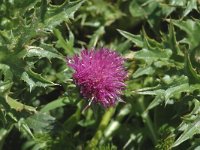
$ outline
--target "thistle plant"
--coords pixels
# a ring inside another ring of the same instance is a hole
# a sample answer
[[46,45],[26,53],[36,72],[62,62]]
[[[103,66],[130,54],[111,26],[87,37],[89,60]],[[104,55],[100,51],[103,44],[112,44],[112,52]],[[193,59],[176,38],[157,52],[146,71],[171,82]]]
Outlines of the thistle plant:
[[[200,41],[200,0],[194,0],[74,0],[0,0],[0,150],[16,149],[23,150],[81,150],[85,149],[92,150],[134,149],[141,150],[146,149],[151,150],[156,149],[160,150],[183,149],[199,149],[200,137]],[[118,103],[123,101],[126,103]]]
[[120,96],[125,87],[125,83],[124,82],[127,74],[123,65],[124,61],[122,57],[114,51],[104,48],[99,48],[101,49],[84,50],[82,51],[80,56],[76,55],[72,58],[67,60],[70,67],[74,69],[73,79],[74,79],[76,85],[80,88],[80,92],[85,98],[90,100],[89,104],[90,103],[93,102],[98,103],[105,107],[109,107],[115,105],[117,101],[121,101]]

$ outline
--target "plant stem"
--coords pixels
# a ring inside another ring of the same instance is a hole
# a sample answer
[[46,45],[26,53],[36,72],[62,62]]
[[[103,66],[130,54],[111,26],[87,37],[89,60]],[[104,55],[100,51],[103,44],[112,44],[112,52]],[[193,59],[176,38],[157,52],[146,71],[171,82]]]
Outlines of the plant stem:
[[151,120],[148,114],[148,110],[147,112],[144,105],[144,99],[142,98],[140,99],[139,100],[139,104],[142,112],[142,116],[143,120],[150,132],[152,139],[153,143],[156,144],[157,142],[157,138],[155,130]]
[[123,109],[122,107],[120,111],[115,118],[115,119],[112,120],[109,125],[106,129],[104,133],[104,137],[101,141],[100,144],[103,143],[105,143],[109,137],[110,138],[114,133],[114,132],[120,128],[122,119],[128,114],[131,112],[132,108],[131,104],[128,104],[124,105]]
[[6,132],[9,132],[5,129],[1,129],[0,131],[1,135],[0,144],[0,150],[4,149],[3,148],[3,144],[4,146],[5,139],[8,133]]
[[104,131],[108,125],[109,121],[110,123],[111,117],[112,117],[114,112],[115,112],[115,108],[112,107],[108,109],[104,114],[101,121],[96,133],[95,134],[94,136],[89,143],[87,148],[85,149],[92,149],[96,148],[96,147],[100,140],[103,135]]

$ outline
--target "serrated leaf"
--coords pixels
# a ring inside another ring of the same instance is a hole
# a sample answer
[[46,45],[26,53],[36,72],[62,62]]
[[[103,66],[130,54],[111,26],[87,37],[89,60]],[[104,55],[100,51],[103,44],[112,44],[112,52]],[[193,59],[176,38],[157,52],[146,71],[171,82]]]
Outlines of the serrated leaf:
[[26,123],[24,119],[20,119],[18,122],[18,124],[17,124],[20,131],[23,130],[24,131],[33,138],[34,138],[34,136],[31,130],[27,124]]
[[[192,101],[194,105],[194,107],[192,111],[188,114],[183,116],[182,118],[185,123],[187,123],[187,121],[194,121],[198,118],[198,114],[200,114],[200,103],[197,99],[193,99],[193,101]],[[186,126],[181,124],[179,128],[180,131],[184,131],[186,128],[183,127],[187,127],[187,124]]]
[[160,18],[158,17],[165,17],[167,16],[175,10],[175,7],[172,7],[164,2],[158,1],[153,1],[150,0],[146,1],[132,1],[129,6],[129,10],[131,14],[134,18],[142,19],[146,19],[153,28],[153,25],[156,25],[157,22],[155,21],[159,21]]
[[151,75],[155,72],[155,68],[152,67],[152,66],[148,66],[143,68],[138,68],[134,73],[132,77],[135,78],[137,78],[144,75]]
[[170,0],[170,5],[178,6],[182,6],[182,7],[186,5],[187,0]]
[[57,85],[57,84],[54,83],[46,79],[39,74],[34,72],[30,69],[26,72],[23,72],[21,78],[22,80],[28,84],[30,88],[30,93],[34,87],[42,87],[46,88],[45,87]]
[[69,55],[70,55],[74,54],[74,50],[73,52],[74,48],[73,49],[74,41],[74,36],[72,32],[70,30],[69,33],[69,39],[67,40],[64,39],[61,33],[58,29],[53,29],[53,32],[56,37],[57,37],[58,41],[56,43],[56,47],[61,48],[63,48],[65,53]]
[[15,100],[9,96],[7,94],[5,98],[7,103],[11,108],[16,110],[17,111],[23,111],[24,110],[32,113],[36,113],[37,112],[35,107],[34,109],[34,107],[23,104],[16,100]]
[[160,60],[167,60],[171,57],[172,53],[173,52],[169,49],[165,49],[153,48],[149,49],[143,48],[143,49],[137,52],[136,51],[134,56],[137,60],[138,59],[144,60],[147,64],[150,64],[155,61]]
[[99,41],[100,37],[103,36],[104,32],[105,34],[105,28],[106,27],[102,26],[98,28],[91,37],[90,39],[91,39],[89,43],[89,48],[95,47],[96,46],[98,41]]
[[29,76],[26,72],[22,72],[24,73],[22,74],[21,79],[29,85],[30,89],[31,92],[32,90],[36,85],[35,84],[35,83]]
[[9,66],[5,64],[0,64],[0,69],[2,73],[4,76],[4,81],[9,81],[7,80],[11,81],[13,76],[12,72],[11,71]]
[[26,124],[30,127],[29,128],[33,129],[34,132],[38,133],[38,132],[42,133],[47,132],[53,128],[53,123],[55,122],[55,118],[45,113],[41,113],[39,112],[25,119]]
[[142,19],[148,16],[147,15],[147,14],[141,5],[139,5],[137,1],[132,1],[129,6],[129,10],[132,16],[136,18],[141,18]]
[[192,65],[192,63],[191,63],[189,54],[186,52],[185,55],[185,69],[190,81],[194,83],[199,82],[200,82],[200,76],[195,70]]
[[179,127],[180,130],[183,131],[184,131],[174,143],[172,147],[175,147],[179,145],[185,141],[191,138],[196,134],[200,134],[200,116],[199,118],[200,108],[199,110],[200,102],[198,100],[194,99],[194,102],[195,106],[191,113],[183,117],[184,120],[183,121]]
[[[9,45],[9,50],[13,50],[13,48],[16,52],[14,53],[21,52],[22,48],[23,50],[25,46],[30,44],[31,40],[32,39],[37,37],[35,36],[43,36],[44,34],[45,33],[40,31],[42,30],[38,28],[38,20],[33,19],[31,23],[27,25],[25,21],[26,20],[22,20],[22,23],[17,26],[17,28],[15,28],[9,32],[11,32],[10,34],[12,35],[13,33],[14,38],[12,39],[13,38],[9,39],[12,40],[11,45],[10,47]],[[38,33],[37,31],[38,29]]]
[[32,8],[35,4],[36,3],[40,1],[38,0],[30,0],[24,1],[16,0],[13,2],[11,2],[15,4],[14,5],[18,8],[20,8],[27,9],[27,10]]
[[2,95],[9,91],[13,84],[13,82],[8,81],[1,83],[0,81],[0,92]]
[[182,93],[183,92],[189,92],[191,90],[188,82],[188,78],[186,76],[183,76],[179,77],[174,78],[176,79],[171,79],[170,83],[165,85],[165,84],[160,85],[155,87],[150,88],[146,88],[138,90],[137,91],[138,94],[149,95],[156,95],[156,96],[152,102],[149,105],[147,109],[148,110],[149,110],[155,107],[163,102],[165,102],[165,104],[167,104],[169,100],[178,94]]
[[163,90],[159,90],[161,91],[157,91],[159,92],[153,100],[149,105],[146,110],[147,110],[147,111],[152,109],[164,102],[165,99],[164,99],[163,95],[164,91]]
[[65,1],[62,5],[58,6],[50,6],[47,11],[45,15],[44,20],[45,27],[51,29],[56,26],[60,24],[60,23],[64,21],[68,21],[71,17],[72,19],[74,18],[74,14],[84,2],[84,0],[81,0],[70,2]]
[[26,72],[34,79],[37,79],[39,82],[49,84],[56,85],[56,84],[50,81],[49,81],[43,77],[39,74],[34,72],[30,69]]
[[190,45],[190,51],[193,51],[198,45],[199,47],[199,43],[200,39],[198,32],[199,34],[200,28],[200,20],[194,19],[196,20],[193,20],[189,19],[185,21],[177,20],[171,20],[172,23],[179,28],[187,33],[187,38],[186,38],[182,41]]
[[191,138],[196,134],[200,134],[200,117],[197,118],[199,119],[194,120],[196,121],[188,125],[187,130],[184,131],[181,135],[175,142],[172,147],[175,147],[179,145],[183,142]]
[[184,9],[183,17],[187,16],[193,9],[198,11],[197,6],[197,0],[189,0],[188,2],[187,0],[187,5],[185,11]]
[[143,30],[142,38],[143,40],[143,45],[140,46],[142,46],[142,50],[140,50],[136,52],[135,51],[134,58],[143,60],[149,65],[156,61],[161,60],[167,61],[172,55],[172,50],[168,48],[164,48],[166,47],[161,43],[155,40],[148,37],[144,29]]
[[[12,81],[13,75],[11,71],[9,66],[4,64],[0,64],[0,91],[1,94],[5,94],[5,92],[9,91],[13,83]],[[3,80],[1,80],[2,77]]]
[[118,32],[123,36],[135,44],[137,45],[135,46],[142,47],[143,47],[143,40],[141,36],[142,35],[135,35],[128,32],[124,31],[118,29]]
[[44,58],[46,58],[50,60],[53,58],[57,58],[63,60],[63,61],[65,60],[63,56],[55,50],[52,46],[43,44],[43,45],[40,46],[42,47],[31,46],[27,46],[26,48],[27,52],[24,57],[38,57],[39,59]]
[[182,53],[179,47],[178,43],[176,39],[176,33],[173,26],[171,22],[170,21],[169,32],[166,36],[166,34],[163,34],[163,38],[164,37],[162,41],[163,41],[163,43],[165,46],[166,47],[172,50],[173,50],[172,56],[173,55],[175,57],[177,57],[177,55],[182,55]]

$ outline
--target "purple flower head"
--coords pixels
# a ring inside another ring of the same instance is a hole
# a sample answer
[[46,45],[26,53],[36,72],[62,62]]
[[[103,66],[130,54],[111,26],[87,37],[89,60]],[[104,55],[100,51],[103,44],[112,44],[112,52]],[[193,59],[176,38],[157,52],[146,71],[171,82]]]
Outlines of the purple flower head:
[[76,85],[80,87],[80,91],[81,93],[84,97],[89,99],[93,102],[99,103],[103,105],[105,107],[113,106],[116,102],[116,101],[120,99],[121,91],[125,89],[125,84],[124,82],[127,75],[127,73],[124,68],[123,65],[124,61],[122,57],[118,54],[117,53],[106,48],[101,48],[97,50],[91,49],[93,50],[83,50],[80,55],[76,55],[72,58],[68,60],[68,65],[72,68],[74,69],[73,79],[74,79]]

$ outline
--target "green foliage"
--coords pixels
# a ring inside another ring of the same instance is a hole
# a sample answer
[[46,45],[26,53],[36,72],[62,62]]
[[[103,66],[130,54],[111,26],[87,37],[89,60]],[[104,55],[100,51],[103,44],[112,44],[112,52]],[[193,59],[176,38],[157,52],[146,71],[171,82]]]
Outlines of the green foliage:
[[[159,1],[145,0],[119,0],[115,1],[101,0],[42,0],[0,0],[0,130],[0,149],[10,149],[35,150],[92,149],[102,150],[125,149],[157,149],[161,150],[178,149],[199,149],[200,120],[199,116],[200,108],[200,67],[199,37],[200,27],[199,0],[163,0]],[[83,111],[87,104],[87,100],[83,99],[72,79],[72,72],[66,64],[66,57],[70,57],[77,53],[83,48],[102,47],[102,46],[117,50],[126,60],[125,66],[129,75],[126,82],[127,87],[121,98],[127,103],[119,103],[113,108],[105,109],[93,103],[87,110]]]

